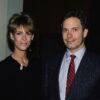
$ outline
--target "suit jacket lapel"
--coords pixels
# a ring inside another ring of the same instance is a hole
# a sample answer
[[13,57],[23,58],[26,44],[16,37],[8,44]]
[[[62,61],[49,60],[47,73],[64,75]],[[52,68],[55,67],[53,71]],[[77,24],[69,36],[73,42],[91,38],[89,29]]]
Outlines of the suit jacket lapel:
[[[50,89],[52,93],[49,93],[52,95],[53,99],[54,100],[60,100],[60,96],[59,87],[59,74],[61,63],[63,56],[63,54],[62,54],[58,56],[55,56],[57,57],[53,59],[50,65],[50,72],[51,74],[49,75],[53,75],[49,78],[51,78],[50,81]],[[51,98],[51,97],[50,96],[50,98]]]
[[[87,62],[90,62],[88,61],[88,55],[86,51],[83,57],[76,74],[74,81],[73,81],[72,88],[68,98],[67,98],[67,100],[73,100],[73,99],[77,100],[78,99],[79,100],[77,97],[81,98],[79,96],[85,95],[80,92],[80,89],[81,91],[84,91],[85,88],[81,88],[85,86],[83,84],[85,84],[85,83],[88,79],[87,79],[88,77],[87,76],[88,75],[88,67],[89,65],[87,64]],[[85,78],[86,78],[86,81],[85,81]],[[76,97],[77,99],[74,98]],[[73,99],[72,99],[73,98]]]
[[55,72],[57,72],[56,83],[57,81],[56,85],[57,83],[56,87],[57,85],[56,90],[57,88],[57,93],[58,97],[57,100],[60,100],[60,96],[59,83],[59,73],[61,65],[61,64],[64,54],[62,54],[62,55],[58,57],[57,67]]
[[57,79],[56,83],[57,81],[57,87],[58,91],[57,89],[58,93],[57,91],[58,95],[58,99],[56,100],[60,100],[60,96],[59,83],[59,75],[61,64],[64,54],[62,54],[59,58],[57,65],[57,70],[56,68],[57,72],[57,78],[55,79]]

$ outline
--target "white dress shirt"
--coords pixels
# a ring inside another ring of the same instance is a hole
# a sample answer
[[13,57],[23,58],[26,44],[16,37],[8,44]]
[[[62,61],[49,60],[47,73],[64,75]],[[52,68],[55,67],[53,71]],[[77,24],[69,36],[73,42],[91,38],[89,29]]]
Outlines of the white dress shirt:
[[[59,76],[59,84],[60,96],[61,100],[65,100],[66,87],[67,83],[66,85],[67,77],[67,76],[69,65],[71,58],[70,57],[71,53],[67,48],[67,50],[64,55],[61,65]],[[81,49],[74,54],[76,56],[74,60],[75,64],[75,73],[76,73],[79,66],[81,60],[83,56],[86,49],[85,47]]]

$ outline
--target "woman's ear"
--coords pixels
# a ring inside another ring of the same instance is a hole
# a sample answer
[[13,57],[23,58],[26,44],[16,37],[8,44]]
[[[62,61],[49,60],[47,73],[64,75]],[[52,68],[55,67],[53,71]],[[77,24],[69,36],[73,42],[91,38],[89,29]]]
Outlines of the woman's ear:
[[34,38],[34,34],[33,34],[31,39],[33,40]]
[[13,35],[14,34],[10,33],[10,38],[13,42],[14,39]]

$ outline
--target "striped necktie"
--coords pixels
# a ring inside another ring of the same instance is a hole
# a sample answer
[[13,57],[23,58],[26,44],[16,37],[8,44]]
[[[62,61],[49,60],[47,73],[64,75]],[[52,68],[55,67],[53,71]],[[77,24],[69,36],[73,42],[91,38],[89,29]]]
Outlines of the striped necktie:
[[73,80],[75,76],[75,64],[74,63],[75,55],[70,55],[71,59],[69,66],[67,78],[67,84],[66,91],[66,95],[67,97],[70,91]]

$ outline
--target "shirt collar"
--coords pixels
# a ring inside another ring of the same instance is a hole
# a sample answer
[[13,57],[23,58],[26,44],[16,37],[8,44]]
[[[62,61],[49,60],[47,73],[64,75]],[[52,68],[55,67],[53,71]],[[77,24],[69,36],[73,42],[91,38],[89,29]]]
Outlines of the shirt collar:
[[[86,49],[84,46],[83,48],[82,48],[73,54],[76,56],[76,58],[81,59]],[[67,49],[66,54],[66,58],[70,57],[71,53],[69,50],[70,49]]]

